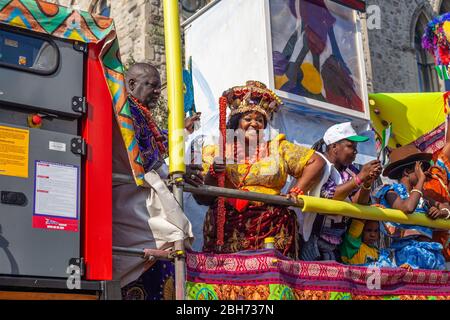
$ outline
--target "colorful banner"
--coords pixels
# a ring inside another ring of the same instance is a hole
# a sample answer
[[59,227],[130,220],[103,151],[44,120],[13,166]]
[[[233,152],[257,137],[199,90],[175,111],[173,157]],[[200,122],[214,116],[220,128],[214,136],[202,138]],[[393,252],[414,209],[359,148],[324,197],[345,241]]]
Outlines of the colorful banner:
[[349,300],[445,300],[450,299],[450,291],[449,272],[445,271],[417,270],[411,271],[399,268],[383,268],[379,269],[344,265],[334,262],[309,262],[288,260],[276,251],[272,250],[262,250],[258,251],[246,251],[235,254],[225,255],[220,255],[197,253],[192,252],[187,255],[187,275],[186,298],[192,300]]

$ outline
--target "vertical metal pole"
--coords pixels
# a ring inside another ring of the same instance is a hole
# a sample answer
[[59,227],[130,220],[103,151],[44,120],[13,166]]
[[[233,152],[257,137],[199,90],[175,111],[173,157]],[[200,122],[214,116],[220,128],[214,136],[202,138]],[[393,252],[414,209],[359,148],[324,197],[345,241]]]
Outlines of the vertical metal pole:
[[[181,255],[177,255],[175,259],[175,282],[176,296],[176,300],[185,300],[185,284],[186,280],[185,257],[185,252],[184,241],[176,241],[174,245],[174,249],[184,253]],[[182,185],[173,184],[173,190],[174,196],[183,209],[183,189]],[[174,174],[173,176],[174,182],[182,178],[182,174]]]
[[[167,81],[168,105],[169,115],[168,119],[169,139],[169,171],[173,179],[176,183],[182,180],[182,176],[185,172],[184,153],[184,122],[183,89],[180,26],[178,0],[164,0],[163,4],[164,14],[165,45],[166,55]],[[185,300],[185,260],[184,255],[177,255],[175,262],[175,278],[176,300]],[[183,192],[181,184],[174,185],[174,196],[182,207]],[[184,241],[179,241],[175,243],[175,250],[184,252]]]

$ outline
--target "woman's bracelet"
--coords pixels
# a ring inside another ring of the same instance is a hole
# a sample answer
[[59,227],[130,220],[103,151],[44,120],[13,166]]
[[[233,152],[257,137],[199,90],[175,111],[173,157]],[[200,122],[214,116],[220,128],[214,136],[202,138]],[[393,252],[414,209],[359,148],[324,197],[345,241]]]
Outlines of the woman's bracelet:
[[289,194],[293,194],[292,193],[298,196],[299,195],[304,195],[304,191],[297,187],[294,187],[290,189]]
[[448,208],[444,208],[440,210],[448,212],[447,213],[447,217],[446,215],[445,219],[448,220],[450,219],[450,211]]
[[417,189],[412,189],[410,193],[415,192],[419,193],[422,198],[424,196],[423,192]]
[[358,188],[361,187],[362,183],[363,185],[363,180],[362,182],[361,178],[357,177],[359,176],[357,175],[354,176],[354,181],[355,183]]

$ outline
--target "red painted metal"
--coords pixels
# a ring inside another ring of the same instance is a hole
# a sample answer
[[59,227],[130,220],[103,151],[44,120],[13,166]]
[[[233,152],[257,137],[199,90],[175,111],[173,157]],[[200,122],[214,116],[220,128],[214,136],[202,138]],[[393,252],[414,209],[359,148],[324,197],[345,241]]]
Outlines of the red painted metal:
[[99,58],[102,43],[89,45],[86,69],[86,78],[87,116],[83,124],[83,136],[87,144],[87,154],[85,164],[83,191],[84,198],[83,205],[84,213],[82,223],[82,245],[83,251],[82,255],[86,261],[86,280],[112,280],[112,274],[112,119],[113,115],[112,98],[108,88],[102,64]]

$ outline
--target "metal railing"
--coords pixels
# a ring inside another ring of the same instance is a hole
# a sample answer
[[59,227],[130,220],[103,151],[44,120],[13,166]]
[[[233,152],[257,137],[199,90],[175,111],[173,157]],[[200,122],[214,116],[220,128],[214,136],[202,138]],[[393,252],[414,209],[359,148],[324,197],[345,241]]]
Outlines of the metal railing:
[[[186,184],[183,187],[184,192],[200,195],[211,196],[215,197],[238,198],[253,201],[279,205],[284,206],[297,206],[301,208],[303,207],[303,202],[300,198],[297,203],[282,196],[271,195],[263,194],[264,193],[249,192],[233,189],[210,186],[205,185],[197,187]],[[113,174],[113,181],[118,183],[131,184],[135,184],[133,177],[127,175],[119,174]]]

